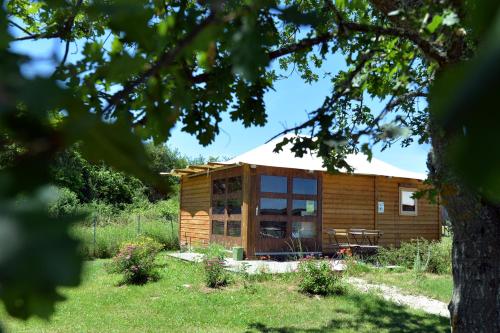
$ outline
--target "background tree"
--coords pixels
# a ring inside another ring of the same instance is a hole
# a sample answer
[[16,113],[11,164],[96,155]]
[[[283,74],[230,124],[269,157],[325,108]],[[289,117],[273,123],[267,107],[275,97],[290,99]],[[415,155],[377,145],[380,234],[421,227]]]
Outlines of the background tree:
[[[310,133],[309,137],[291,138],[297,156],[316,149],[330,169],[350,167],[343,161],[347,153],[362,151],[370,157],[373,145],[380,142],[384,148],[400,140],[404,146],[415,140],[432,143],[433,151],[429,159],[430,178],[446,205],[454,229],[453,272],[455,286],[450,307],[452,328],[457,332],[500,332],[500,245],[499,201],[500,197],[499,154],[490,153],[497,148],[498,116],[494,111],[499,75],[499,4],[487,1],[328,0],[322,1],[170,1],[166,3],[152,0],[103,2],[50,0],[35,2],[10,0],[0,7],[0,127],[13,140],[26,149],[0,175],[0,197],[7,206],[19,192],[30,193],[33,200],[40,186],[50,181],[46,171],[56,154],[78,141],[82,142],[81,154],[92,161],[104,160],[112,167],[138,177],[151,184],[162,184],[151,168],[141,140],[165,141],[176,122],[203,144],[209,144],[218,133],[222,112],[229,112],[231,119],[247,126],[266,124],[266,114],[263,96],[280,76],[267,66],[278,58],[282,69],[294,65],[308,83],[318,79],[319,69],[327,55],[335,53],[344,56],[346,68],[336,73],[321,73],[331,78],[332,91],[305,122],[285,131]],[[12,52],[8,46],[18,40],[59,39],[64,43],[64,54],[51,77],[26,79],[18,67],[28,59]],[[20,292],[12,277],[20,272],[14,270],[9,280],[2,276],[4,262],[0,262],[0,297],[6,301],[10,313],[23,316],[33,313],[46,315],[27,306],[37,289],[28,294]],[[68,62],[69,44],[77,41],[82,47],[81,58]],[[383,110],[373,110],[365,104],[367,98],[377,98],[387,103]],[[55,110],[61,112],[62,120],[58,127],[50,126],[49,114]],[[55,285],[75,280],[60,281],[47,277],[50,294],[55,300]],[[25,223],[27,217],[13,210],[9,220]],[[15,38],[7,29],[7,22],[16,32]],[[23,253],[13,252],[10,256],[19,258]]]

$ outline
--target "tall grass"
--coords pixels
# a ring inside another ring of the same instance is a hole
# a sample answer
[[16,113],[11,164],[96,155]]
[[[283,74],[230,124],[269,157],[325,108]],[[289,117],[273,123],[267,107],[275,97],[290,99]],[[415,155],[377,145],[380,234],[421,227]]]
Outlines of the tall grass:
[[443,237],[441,241],[428,241],[423,239],[407,242],[403,242],[399,248],[380,248],[377,258],[382,265],[398,265],[409,269],[413,269],[420,272],[426,272],[440,274],[447,274],[451,273],[451,239],[448,237]]
[[121,224],[113,223],[105,225],[97,225],[95,232],[96,237],[94,245],[94,230],[93,226],[87,226],[79,225],[74,227],[72,231],[73,235],[81,241],[80,251],[83,257],[87,259],[100,258],[109,258],[117,254],[122,243],[132,241],[136,239],[141,235],[150,237],[161,244],[163,249],[170,250],[179,248],[178,231],[178,223],[159,220],[154,221],[142,221],[139,228],[137,222],[130,222],[126,224]]

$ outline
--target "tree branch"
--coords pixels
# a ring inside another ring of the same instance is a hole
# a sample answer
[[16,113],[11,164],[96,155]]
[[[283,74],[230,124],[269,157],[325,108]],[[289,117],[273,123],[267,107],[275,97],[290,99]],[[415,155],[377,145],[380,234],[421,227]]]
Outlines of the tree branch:
[[300,130],[305,128],[314,126],[316,122],[320,120],[324,113],[328,110],[343,96],[350,91],[354,79],[361,71],[367,62],[372,59],[376,52],[376,50],[370,50],[367,54],[361,55],[361,59],[353,70],[349,72],[347,78],[343,83],[335,92],[331,98],[327,97],[323,103],[323,105],[314,112],[314,116],[309,119],[301,124],[294,127],[286,129],[275,135],[266,142],[269,142],[278,137],[287,134],[291,132],[296,132]]
[[179,41],[175,47],[167,52],[163,53],[156,63],[155,63],[146,71],[141,74],[136,78],[125,83],[123,89],[114,94],[110,99],[109,103],[103,111],[105,116],[110,112],[112,108],[120,104],[121,100],[128,96],[139,85],[145,82],[148,78],[157,73],[163,68],[171,66],[182,51],[202,32],[210,25],[216,21],[216,15],[211,14],[185,36],[183,40]]
[[[338,36],[338,32],[348,34],[350,31],[355,32],[372,33],[378,35],[382,35],[403,38],[409,40],[419,47],[425,55],[441,64],[447,61],[446,55],[432,44],[431,42],[422,37],[417,33],[400,28],[394,27],[386,27],[342,21],[338,23],[338,30],[333,32],[324,33],[316,37],[308,38],[303,39],[294,44],[287,45],[268,53],[268,57],[270,61],[286,55],[305,50],[314,46],[330,41]],[[191,82],[195,84],[205,82],[210,78],[211,73],[202,73],[191,78]]]

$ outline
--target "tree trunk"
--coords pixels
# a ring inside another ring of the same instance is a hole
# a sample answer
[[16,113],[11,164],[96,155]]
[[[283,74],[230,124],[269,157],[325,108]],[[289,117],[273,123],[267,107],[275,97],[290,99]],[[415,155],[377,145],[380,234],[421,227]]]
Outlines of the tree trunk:
[[442,200],[448,212],[452,225],[453,238],[452,259],[452,267],[454,287],[452,299],[449,305],[452,333],[468,333],[477,332],[500,333],[500,205],[490,203],[473,191],[462,185],[458,178],[453,175],[451,169],[445,161],[444,148],[448,145],[440,138],[433,134],[434,159],[430,167],[432,176],[440,187]]

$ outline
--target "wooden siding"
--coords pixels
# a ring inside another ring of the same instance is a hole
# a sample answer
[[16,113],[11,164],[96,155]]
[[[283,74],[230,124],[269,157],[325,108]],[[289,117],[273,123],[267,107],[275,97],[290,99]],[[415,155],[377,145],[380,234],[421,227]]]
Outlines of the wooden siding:
[[[426,186],[418,180],[380,176],[345,175],[335,175],[324,173],[323,178],[323,233],[322,237],[324,246],[329,244],[328,236],[326,231],[331,228],[347,229],[352,228],[377,229],[383,231],[384,235],[380,240],[380,244],[385,246],[392,245],[399,246],[400,242],[422,237],[430,240],[440,238],[439,223],[439,205],[430,203],[426,198],[418,199],[418,216],[403,216],[399,214],[399,187],[410,187],[422,189]],[[379,201],[384,202],[384,213],[377,213],[377,206]]]
[[426,239],[433,240],[440,238],[439,221],[439,206],[430,202],[425,198],[417,199],[417,216],[407,216],[399,214],[399,187],[413,187],[421,190],[427,186],[420,181],[409,179],[384,177],[378,176],[376,179],[376,201],[383,201],[385,206],[384,213],[376,213],[376,225],[377,229],[382,230],[384,234],[380,241],[382,245],[386,246],[391,245],[399,246],[401,242],[421,237]]
[[179,230],[180,236],[180,241],[182,245],[196,246],[200,246],[208,244],[210,235],[210,221],[209,217],[210,201],[210,178],[207,174],[194,177],[182,177],[181,184],[180,209],[180,226]]
[[322,217],[323,225],[323,231],[322,238],[324,246],[329,244],[327,230],[333,228],[337,228],[344,229],[355,228],[374,229],[374,209],[375,205],[374,198],[374,181],[373,177],[367,176],[343,175],[333,175],[325,173],[323,176],[323,213]]

